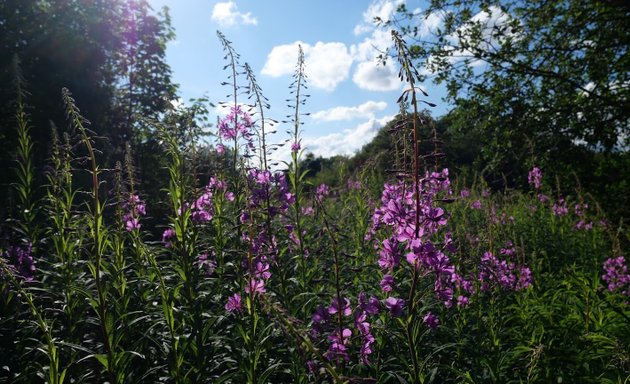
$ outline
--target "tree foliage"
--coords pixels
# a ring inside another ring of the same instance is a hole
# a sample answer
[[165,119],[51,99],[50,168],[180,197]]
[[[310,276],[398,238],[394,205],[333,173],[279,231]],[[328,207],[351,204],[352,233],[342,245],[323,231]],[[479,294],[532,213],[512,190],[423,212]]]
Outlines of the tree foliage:
[[434,0],[425,12],[410,12],[401,7],[409,23],[399,25],[413,43],[412,51],[417,61],[425,68],[424,75],[447,85],[448,98],[455,106],[457,118],[452,121],[463,129],[475,129],[482,133],[484,144],[484,159],[492,166],[503,171],[520,171],[505,166],[509,164],[558,160],[569,148],[579,146],[591,151],[611,152],[629,149],[630,137],[630,57],[628,53],[630,35],[627,24],[630,19],[630,9],[621,3],[602,1],[537,0],[533,1],[456,1]]
[[[97,135],[106,136],[108,140],[102,156],[106,166],[112,166],[115,160],[122,160],[127,141],[134,146],[148,137],[146,119],[156,118],[171,107],[170,103],[176,96],[176,86],[171,80],[171,71],[165,59],[166,43],[174,37],[167,9],[159,13],[152,10],[147,0],[49,0],[7,0],[0,2],[0,144],[4,148],[15,148],[15,104],[16,100],[14,58],[18,56],[25,89],[29,92],[23,103],[32,107],[26,111],[30,118],[36,164],[42,164],[49,152],[51,123],[64,130],[67,125],[61,101],[61,89],[67,87],[79,102],[82,115],[88,119]],[[15,152],[9,150],[2,153],[0,160],[3,164],[10,164]],[[10,173],[2,173],[0,184],[5,185],[11,182]]]

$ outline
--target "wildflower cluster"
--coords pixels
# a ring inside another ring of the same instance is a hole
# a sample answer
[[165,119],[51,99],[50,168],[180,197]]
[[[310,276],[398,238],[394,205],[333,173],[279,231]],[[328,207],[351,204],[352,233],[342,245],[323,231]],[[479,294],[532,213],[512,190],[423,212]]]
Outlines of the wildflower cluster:
[[32,246],[30,243],[25,246],[11,246],[5,253],[5,258],[8,259],[17,274],[22,277],[26,281],[33,281],[35,272],[36,271],[35,262],[32,253]]
[[[409,185],[401,181],[394,185],[386,184],[381,197],[381,206],[374,211],[372,233],[384,226],[390,228],[389,237],[383,240],[380,246],[379,266],[384,274],[381,284],[382,291],[389,293],[395,290],[394,271],[399,264],[403,252],[406,260],[414,268],[423,271],[424,275],[432,275],[434,279],[434,293],[449,308],[453,302],[453,276],[455,269],[446,253],[453,251],[452,244],[448,235],[443,243],[435,243],[434,235],[447,224],[448,218],[443,208],[434,205],[439,194],[452,195],[447,168],[440,172],[427,173],[419,186]],[[401,315],[404,301],[390,296],[386,304],[393,316]],[[417,189],[418,196],[413,192]]]
[[[227,190],[227,184],[224,182],[214,177],[211,177],[209,183],[204,189],[200,196],[196,198],[192,204],[186,203],[178,209],[178,216],[183,214],[185,210],[190,210],[190,217],[193,223],[198,224],[206,224],[212,221],[214,216],[215,202],[217,198],[223,199],[229,202],[233,202],[235,198],[233,193]],[[162,241],[165,247],[171,248],[176,235],[175,229],[169,227],[163,231],[162,237]]]
[[320,203],[322,203],[325,197],[326,197],[330,194],[330,190],[327,184],[321,184],[316,188],[315,197],[316,201]]
[[255,149],[254,140],[254,136],[252,129],[254,123],[249,113],[243,110],[240,105],[231,106],[229,114],[222,119],[221,119],[218,125],[219,136],[224,140],[238,142],[239,139],[244,139],[245,141],[246,148],[253,151]]
[[542,181],[542,173],[540,169],[541,168],[535,167],[529,171],[528,176],[528,183],[533,186],[536,190],[540,189]]
[[234,193],[227,191],[227,184],[222,181],[215,178],[216,177],[211,177],[209,182],[202,193],[191,206],[191,218],[193,222],[198,224],[207,223],[213,219],[214,213],[214,205],[215,195],[218,193],[223,195],[227,201],[234,201]]
[[523,266],[519,266],[510,261],[504,260],[500,260],[490,251],[484,253],[481,259],[480,270],[478,276],[481,291],[490,290],[497,286],[506,290],[520,291],[532,285],[532,279],[531,270],[527,267]]
[[226,311],[232,313],[237,312],[241,312],[242,310],[242,299],[240,293],[236,293],[231,296],[228,299],[224,307]]
[[140,229],[141,225],[139,222],[140,217],[146,215],[146,210],[145,203],[140,199],[138,195],[134,194],[130,194],[128,199],[124,202],[123,207],[125,212],[123,218],[123,222],[125,225],[125,229],[129,232]]
[[[285,173],[278,172],[274,174],[267,170],[261,170],[254,168],[249,170],[248,175],[248,179],[250,192],[249,201],[249,208],[252,210],[263,208],[271,219],[278,214],[286,212],[289,206],[295,202],[295,195],[290,191]],[[272,205],[277,201],[280,205]]]
[[588,220],[586,216],[586,212],[589,208],[588,204],[585,203],[581,204],[576,204],[574,207],[574,212],[578,219],[578,221],[574,228],[581,230],[590,231],[593,227],[593,222]]
[[625,258],[622,256],[614,258],[610,258],[605,261],[603,266],[605,273],[602,278],[607,284],[608,291],[613,292],[618,292],[630,298],[630,273],[626,264]]
[[566,202],[564,198],[560,198],[552,207],[553,214],[560,217],[565,216],[569,213],[569,210],[566,204]]
[[[593,221],[588,218],[589,205],[582,201],[574,205],[573,212],[577,221],[573,227],[577,230],[589,231],[593,229],[594,225]],[[556,201],[552,203],[551,210],[556,217],[568,217],[570,213],[570,207],[569,203],[565,197],[561,197]],[[541,189],[542,172],[538,167],[534,167],[528,174],[528,182],[537,190]],[[544,205],[550,204],[552,199],[548,196],[541,192],[537,192],[537,198],[540,203]],[[536,211],[537,207],[535,206],[531,206],[532,211]]]
[[250,250],[247,256],[243,261],[243,266],[246,271],[247,279],[247,284],[245,288],[245,292],[254,294],[267,292],[265,286],[271,275],[270,265],[276,259],[278,250],[277,244],[274,236],[269,234],[263,230],[256,234],[250,233],[244,234],[245,241],[249,244]]
[[[207,252],[204,252],[199,255],[197,259],[197,264],[200,269],[204,272],[206,276],[212,276],[217,266],[217,264],[213,257],[212,260],[209,256]],[[213,256],[216,252],[212,251]]]
[[[324,354],[325,358],[338,364],[350,361],[349,348],[356,343],[360,360],[363,364],[370,365],[369,356],[373,351],[371,346],[376,341],[371,331],[371,325],[370,318],[379,314],[382,304],[376,297],[370,297],[362,291],[358,298],[358,305],[353,309],[349,298],[335,298],[328,307],[318,306],[312,317],[312,325],[310,335],[312,339],[316,339],[319,335],[327,333],[328,349]],[[340,324],[338,319],[346,319],[344,324]]]

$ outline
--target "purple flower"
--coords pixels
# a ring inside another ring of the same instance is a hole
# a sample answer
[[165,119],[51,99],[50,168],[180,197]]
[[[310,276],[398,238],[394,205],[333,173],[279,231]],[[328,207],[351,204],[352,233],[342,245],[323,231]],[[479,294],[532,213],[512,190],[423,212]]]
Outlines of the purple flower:
[[551,200],[550,199],[549,196],[545,195],[541,193],[540,192],[537,196],[539,202],[544,204]]
[[375,297],[371,297],[368,299],[366,294],[362,291],[359,295],[359,301],[361,310],[368,314],[375,315],[379,313],[380,307],[380,301]]
[[532,282],[532,278],[530,269],[524,266],[517,266],[513,263],[498,259],[490,252],[485,252],[481,260],[481,268],[478,276],[481,283],[480,287],[482,291],[498,286],[504,289],[518,291],[531,286]]
[[444,244],[444,248],[447,252],[454,253],[457,251],[457,247],[452,238],[452,236],[450,232],[446,232],[444,238],[445,236]]
[[386,274],[381,281],[380,284],[381,287],[384,292],[390,292],[395,289],[395,286],[393,276],[389,274]]
[[390,313],[393,317],[397,317],[402,315],[404,306],[404,300],[402,299],[397,298],[393,297],[390,297],[385,300],[385,305],[388,309]]
[[482,208],[482,204],[480,200],[477,200],[475,201],[471,204],[471,207],[474,209],[480,209]]
[[163,242],[165,247],[168,248],[172,247],[172,240],[175,238],[176,234],[173,228],[168,228],[163,232],[162,238],[162,242]]
[[343,298],[338,299],[333,299],[331,306],[328,307],[328,313],[331,314],[335,314],[341,311],[342,312],[344,316],[350,316],[352,312],[350,307],[350,303],[349,299],[345,298]]
[[505,248],[500,249],[500,254],[510,257],[514,255],[515,253],[515,249],[513,243],[510,241],[508,241]]
[[467,189],[463,189],[462,191],[461,189],[460,195],[462,198],[466,198],[470,197],[470,191]]
[[355,319],[354,323],[360,335],[362,340],[362,344],[360,352],[360,356],[363,363],[367,365],[369,364],[368,356],[373,352],[371,348],[371,344],[373,344],[375,340],[373,336],[370,331],[370,323],[366,321],[366,313],[361,311],[357,311],[355,315]]
[[255,266],[254,275],[258,278],[265,280],[269,279],[271,276],[269,263],[261,261],[257,261]]
[[35,263],[32,254],[32,246],[29,242],[25,247],[18,246],[14,246],[10,247],[6,254],[7,258],[9,259],[18,274],[27,281],[31,282],[34,278],[34,274],[36,270]]
[[360,190],[361,188],[361,182],[357,180],[353,181],[354,180],[348,180],[347,183],[347,188],[350,190]]
[[564,216],[568,214],[568,208],[564,199],[561,198],[558,202],[553,205],[552,210],[555,216]]
[[347,328],[343,328],[340,336],[339,331],[337,331],[327,337],[330,343],[329,350],[323,355],[329,360],[333,360],[338,363],[342,360],[349,361],[349,357],[347,351],[347,344],[352,334],[351,330]]
[[321,203],[323,201],[324,197],[328,196],[330,192],[329,187],[325,184],[320,184],[316,189],[316,200]]
[[515,290],[519,291],[527,288],[531,286],[533,280],[532,276],[531,271],[528,267],[521,267],[519,270],[519,279],[515,288]]
[[610,258],[605,261],[603,266],[605,273],[602,278],[608,285],[608,291],[613,292],[619,291],[624,295],[630,297],[630,275],[623,255],[615,258]]
[[306,363],[308,371],[312,374],[316,373],[318,367],[318,363],[314,360],[308,360]]
[[328,311],[322,306],[318,306],[316,309],[315,313],[313,314],[312,319],[315,324],[319,324],[327,321],[329,316],[328,315]]
[[439,326],[439,321],[438,317],[430,312],[423,317],[423,321],[425,325],[431,329],[435,329]]
[[469,305],[470,301],[471,300],[467,297],[462,295],[459,295],[457,299],[457,306],[460,307],[465,307]]
[[232,141],[236,141],[240,138],[244,139],[248,149],[254,149],[253,138],[253,132],[250,132],[254,125],[254,124],[249,114],[241,109],[239,105],[235,106],[232,106],[228,115],[219,122],[218,127],[219,134],[223,140]]
[[230,313],[237,312],[241,312],[242,310],[242,300],[240,294],[236,293],[233,296],[229,297],[227,302],[225,306],[225,310]]
[[254,279],[249,279],[248,283],[245,288],[246,293],[250,293],[250,291],[254,293],[266,293],[265,282],[264,280]]
[[473,294],[475,292],[475,288],[473,282],[469,280],[464,278],[459,274],[457,273],[453,273],[451,277],[451,281],[454,283],[456,288],[460,289],[464,292],[469,294]]
[[125,223],[126,230],[129,232],[140,229],[141,225],[139,223],[139,219],[137,218],[128,218]]
[[542,172],[541,171],[538,167],[534,167],[529,171],[528,176],[528,182],[529,184],[534,186],[535,189],[539,189],[541,185],[542,176]]
[[585,211],[589,208],[588,204],[576,204],[574,207],[574,211],[577,216],[583,216],[585,215]]
[[271,172],[267,171],[259,170],[254,168],[249,171],[249,175],[252,180],[256,183],[260,185],[269,185],[271,182],[271,176],[272,178]]
[[371,333],[369,333],[362,337],[363,341],[360,351],[360,356],[362,361],[365,365],[369,365],[370,363],[368,359],[368,357],[373,351],[370,346],[374,343],[375,339]]
[[399,242],[394,238],[388,238],[383,241],[383,247],[380,254],[378,261],[379,266],[383,269],[387,269],[391,270],[399,264],[400,260],[400,255],[398,250],[398,246]]
[[[211,177],[209,184],[205,187],[204,191],[191,206],[191,218],[193,222],[201,224],[209,222],[213,219],[214,213],[214,202],[216,191],[224,191],[224,195],[227,201],[234,201],[233,193],[226,191],[226,184],[223,182],[213,177]],[[218,196],[222,196],[219,193]]]
[[204,271],[207,276],[211,276],[216,268],[217,265],[215,261],[211,260],[208,259],[208,253],[203,253],[198,256],[197,263],[200,268],[204,270]]
[[300,151],[301,147],[301,145],[299,141],[294,141],[291,145],[291,151],[292,153],[296,153]]
[[143,201],[138,197],[140,196],[134,194],[130,194],[129,198],[124,202],[123,207],[126,211],[123,217],[123,221],[125,224],[125,229],[129,232],[140,229],[139,217],[146,215],[146,207]]
[[425,214],[426,220],[431,223],[435,225],[443,226],[447,224],[447,220],[445,216],[445,213],[443,209],[438,207],[437,208],[429,207],[429,208]]

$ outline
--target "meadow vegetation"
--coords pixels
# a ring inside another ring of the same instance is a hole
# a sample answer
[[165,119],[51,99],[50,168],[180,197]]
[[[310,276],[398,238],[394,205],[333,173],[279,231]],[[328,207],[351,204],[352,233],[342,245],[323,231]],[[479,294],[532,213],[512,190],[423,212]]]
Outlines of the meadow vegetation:
[[[301,50],[289,92],[292,113],[281,122],[269,118],[270,107],[252,72],[223,33],[218,33],[225,55],[226,114],[215,127],[216,146],[201,145],[198,116],[203,104],[137,121],[156,138],[137,144],[145,155],[136,155],[133,145],[126,145],[121,160],[113,163],[100,150],[110,144],[79,111],[82,101],[65,88],[60,95],[68,128],[51,127],[47,160],[40,164],[35,148],[28,96],[19,71],[15,72],[14,102],[15,158],[7,167],[13,173],[0,248],[0,383],[157,383],[630,383],[630,274],[627,257],[630,233],[621,215],[610,217],[588,190],[561,185],[559,176],[534,162],[520,176],[521,188],[491,186],[481,174],[447,168],[449,144],[439,138],[445,132],[420,107],[431,102],[421,89],[414,53],[396,30],[391,34],[402,79],[408,86],[399,99],[401,114],[377,136],[390,152],[386,164],[362,154],[327,173],[312,166],[315,159],[301,147],[308,84]],[[280,127],[288,127],[289,140],[271,144],[267,135]],[[273,165],[272,154],[283,146],[290,148],[290,160]],[[151,177],[140,181],[138,168],[154,170]]]

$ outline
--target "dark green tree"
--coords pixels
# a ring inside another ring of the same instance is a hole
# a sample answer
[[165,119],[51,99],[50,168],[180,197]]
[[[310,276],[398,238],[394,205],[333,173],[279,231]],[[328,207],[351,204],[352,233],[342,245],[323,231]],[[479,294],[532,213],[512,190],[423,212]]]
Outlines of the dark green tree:
[[122,148],[127,141],[135,147],[139,144],[146,141],[153,132],[151,125],[147,123],[148,119],[156,119],[164,112],[172,107],[171,102],[175,100],[177,88],[171,81],[171,71],[165,59],[166,44],[174,38],[174,31],[170,24],[170,18],[167,7],[155,15],[146,0],[129,0],[121,3],[119,29],[117,33],[121,38],[121,46],[116,52],[116,72],[119,78],[116,94],[116,108],[118,115],[115,124],[118,129],[114,138],[118,143],[117,147]]
[[[482,0],[466,1],[434,0],[423,13],[412,13],[401,7],[408,23],[401,22],[398,26],[407,36],[416,60],[425,69],[423,76],[447,85],[449,101],[455,105],[458,117],[452,119],[452,124],[460,124],[460,129],[476,129],[483,140],[483,157],[490,167],[500,171],[522,175],[520,164],[567,162],[567,152],[577,148],[593,152],[627,151],[630,145],[630,57],[628,50],[630,43],[630,8],[621,2],[580,0],[576,1],[558,0],[546,1]],[[429,20],[442,20],[438,27],[428,28]]]
[[616,215],[627,215],[630,202],[626,193],[619,193],[629,184],[630,144],[630,28],[630,7],[625,2],[598,0],[536,0],[530,1],[508,0],[433,0],[424,12],[410,12],[403,6],[399,9],[401,18],[385,23],[404,32],[421,74],[421,80],[430,80],[447,85],[447,99],[454,107],[445,121],[450,125],[448,131],[478,139],[474,144],[480,147],[476,171],[481,173],[493,187],[524,186],[526,171],[534,165],[542,166],[550,176],[557,175],[560,185],[570,194],[576,188],[584,188],[597,196],[608,208],[617,211]]
[[[170,107],[170,101],[175,98],[176,88],[170,77],[170,70],[165,60],[166,43],[174,37],[167,11],[157,14],[152,11],[146,0],[8,0],[0,2],[0,146],[8,149],[0,154],[0,162],[6,166],[13,160],[16,143],[14,72],[11,66],[13,56],[18,56],[25,83],[24,87],[29,93],[23,101],[28,106],[34,150],[34,165],[41,170],[49,152],[51,122],[63,130],[67,126],[60,90],[65,87],[71,90],[83,114],[91,123],[91,127],[97,135],[106,137],[99,149],[103,150],[102,160],[105,166],[112,165],[115,160],[122,160],[125,141],[133,141],[135,131],[144,132],[141,118],[155,118]],[[6,187],[11,181],[9,172],[2,172],[0,178],[0,196],[6,197]]]

